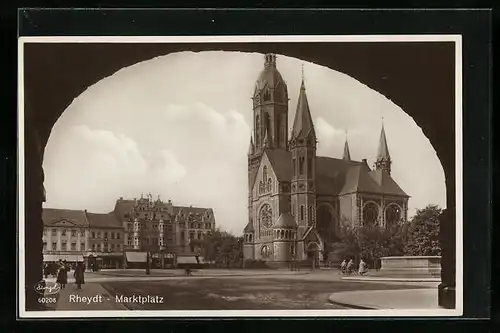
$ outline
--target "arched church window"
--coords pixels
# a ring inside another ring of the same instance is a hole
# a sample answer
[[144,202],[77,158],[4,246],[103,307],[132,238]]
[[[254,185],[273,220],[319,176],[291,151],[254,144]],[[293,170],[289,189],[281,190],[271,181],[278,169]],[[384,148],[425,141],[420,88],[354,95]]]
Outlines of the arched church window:
[[268,182],[267,187],[268,185],[267,191],[271,191],[272,189],[272,179],[270,178],[269,177]]
[[251,233],[249,236],[249,242],[252,242],[253,235]]
[[300,208],[300,220],[303,221],[304,219],[304,205],[301,205]]
[[292,161],[293,170],[293,174],[291,175],[296,176],[296,169],[297,171],[296,164],[296,158],[293,158]]
[[270,254],[270,250],[268,246],[266,245],[265,245],[261,247],[261,256],[264,258],[268,258]]
[[304,171],[304,158],[305,157],[301,156],[299,158],[299,174],[302,175],[303,175]]
[[272,210],[269,204],[264,204],[260,210],[259,214],[261,226],[266,229],[270,228],[272,225]]
[[266,181],[268,177],[267,176],[267,169],[268,171],[266,164],[263,168],[263,180]]
[[392,204],[387,207],[385,211],[385,219],[387,227],[389,227],[396,224],[400,221],[401,217],[401,210],[399,206],[395,204]]
[[378,219],[378,207],[375,203],[371,202],[367,204],[366,204],[363,209],[363,221],[365,225],[375,225]]

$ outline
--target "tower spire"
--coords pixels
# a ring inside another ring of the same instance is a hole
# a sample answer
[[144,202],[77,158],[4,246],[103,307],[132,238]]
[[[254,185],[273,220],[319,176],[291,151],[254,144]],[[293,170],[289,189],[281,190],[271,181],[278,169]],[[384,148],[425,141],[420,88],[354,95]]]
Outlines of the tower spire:
[[347,160],[349,161],[351,160],[349,147],[348,143],[347,130],[345,130],[346,139],[345,142],[343,156],[343,160]]
[[304,80],[304,74],[302,77],[302,81],[298,100],[297,107],[292,130],[292,139],[296,139],[300,138],[304,139],[312,135],[313,140],[315,141],[316,137],[313,123],[307,98]]
[[380,136],[378,149],[377,153],[377,157],[375,165],[377,170],[384,170],[388,172],[390,175],[391,169],[391,159],[388,147],[386,135],[383,121],[383,117],[382,120],[382,127]]

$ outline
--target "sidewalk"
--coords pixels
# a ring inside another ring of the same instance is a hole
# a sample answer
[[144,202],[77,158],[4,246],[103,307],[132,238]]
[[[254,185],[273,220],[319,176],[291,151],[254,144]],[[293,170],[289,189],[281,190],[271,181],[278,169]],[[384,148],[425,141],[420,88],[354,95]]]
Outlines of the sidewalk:
[[69,311],[90,310],[94,311],[105,310],[128,310],[125,306],[119,303],[116,303],[114,298],[98,283],[87,283],[83,285],[81,290],[77,290],[75,284],[70,284],[66,285],[66,288],[62,289],[58,296],[58,300],[56,305],[55,310],[60,311]]
[[[192,269],[192,276],[207,277],[230,276],[253,276],[276,275],[300,275],[310,273],[308,270],[298,271],[292,271],[288,269],[254,269],[256,270],[248,269]],[[151,270],[149,275],[146,274],[144,269],[119,269],[115,270],[103,270],[93,273],[97,276],[104,276],[129,277],[131,276],[138,277],[180,277],[185,276],[185,270],[179,269],[164,269],[166,270],[157,269]]]
[[392,290],[357,291],[342,292],[331,294],[329,300],[331,303],[355,309],[441,309],[438,305],[438,292],[436,288],[430,289],[414,289]]

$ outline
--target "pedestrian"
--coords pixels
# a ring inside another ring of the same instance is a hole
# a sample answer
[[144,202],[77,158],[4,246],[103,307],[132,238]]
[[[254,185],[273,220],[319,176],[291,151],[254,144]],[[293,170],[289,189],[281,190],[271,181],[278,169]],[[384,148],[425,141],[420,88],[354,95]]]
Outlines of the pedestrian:
[[347,263],[345,259],[341,262],[340,268],[341,270],[341,274],[345,274],[346,273],[346,269]]
[[367,271],[366,263],[365,263],[363,259],[361,259],[359,265],[358,272],[360,275],[364,275]]
[[44,263],[44,267],[43,270],[45,278],[48,278],[49,272],[49,267],[48,263]]
[[346,270],[347,272],[347,274],[351,274],[353,272],[353,268],[354,264],[352,257],[347,264]]
[[83,264],[83,262],[78,262],[75,268],[74,274],[75,282],[77,286],[77,289],[80,290],[82,284],[85,284],[84,278],[84,274],[85,268]]
[[67,284],[67,266],[64,264],[65,263],[60,261],[59,269],[57,275],[57,281],[55,281],[61,285],[61,289],[64,289],[66,284]]

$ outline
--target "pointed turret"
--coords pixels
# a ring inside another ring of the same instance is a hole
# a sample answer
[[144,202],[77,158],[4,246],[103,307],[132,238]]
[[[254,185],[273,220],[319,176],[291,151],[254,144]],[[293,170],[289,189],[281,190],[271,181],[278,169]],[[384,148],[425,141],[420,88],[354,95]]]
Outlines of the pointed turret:
[[384,125],[382,124],[381,134],[380,137],[378,150],[377,154],[377,158],[375,164],[377,170],[384,170],[388,172],[390,175],[391,171],[391,158],[389,152],[385,131]]
[[292,140],[309,138],[307,137],[311,136],[316,141],[316,137],[313,123],[308,103],[305,86],[304,79],[302,80],[295,117],[292,130]]
[[251,135],[250,141],[248,153],[248,155],[253,155],[255,151],[255,149],[252,136]]
[[351,160],[349,147],[347,138],[346,137],[345,146],[344,144],[343,160],[347,160],[349,161]]
[[271,147],[270,143],[269,134],[268,136],[268,131],[266,128],[264,139],[264,146],[265,148],[269,148]]

